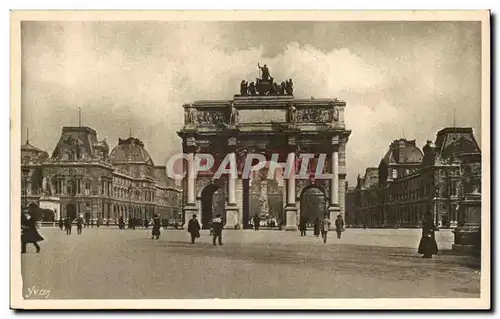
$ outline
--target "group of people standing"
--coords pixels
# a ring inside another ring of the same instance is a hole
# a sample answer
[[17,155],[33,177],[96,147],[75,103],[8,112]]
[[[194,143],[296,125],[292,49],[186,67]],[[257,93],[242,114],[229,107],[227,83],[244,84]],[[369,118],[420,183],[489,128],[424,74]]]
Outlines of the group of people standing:
[[83,216],[80,215],[73,220],[71,217],[67,216],[67,217],[63,219],[61,218],[59,221],[59,227],[61,230],[65,230],[67,235],[71,235],[72,233],[72,225],[74,221],[76,222],[77,230],[77,234],[80,235],[82,234],[82,230],[84,225],[86,225]]
[[[321,235],[324,243],[328,242],[327,241],[327,236],[332,224],[329,218],[328,214],[325,214],[323,219],[321,221],[318,217],[314,223],[314,234],[317,238]],[[342,233],[345,229],[344,228],[344,222],[341,215],[338,215],[335,221],[335,229],[337,234],[337,238],[341,238]],[[307,226],[307,218],[302,218],[299,224],[300,236],[306,236]]]

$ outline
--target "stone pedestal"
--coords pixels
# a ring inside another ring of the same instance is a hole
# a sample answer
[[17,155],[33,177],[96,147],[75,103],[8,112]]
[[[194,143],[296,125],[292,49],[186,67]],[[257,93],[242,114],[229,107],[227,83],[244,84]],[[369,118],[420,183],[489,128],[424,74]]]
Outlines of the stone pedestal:
[[337,205],[332,205],[328,207],[329,218],[331,223],[330,228],[332,230],[336,229],[335,228],[335,221],[340,213],[340,207]]
[[241,225],[239,223],[239,210],[238,206],[233,204],[233,205],[230,204],[225,207],[226,213],[226,221],[225,226],[224,228],[228,230],[240,229]]
[[[55,212],[54,213],[55,222],[59,220],[61,216],[60,207],[60,198],[55,196],[41,196],[39,200],[39,208],[42,209],[49,209]],[[38,221],[37,224],[39,226],[41,225],[41,221]]]
[[201,216],[199,216],[197,206],[194,204],[189,204],[185,206],[183,210],[184,216],[184,223],[183,228],[186,229],[187,229],[188,223],[190,219],[191,219],[193,214],[197,214],[197,217],[201,227]]
[[460,213],[463,220],[463,226],[460,226],[453,230],[454,236],[454,243],[451,248],[455,251],[458,251],[470,253],[479,252],[481,245],[481,199],[469,199],[460,203]]
[[297,219],[297,214],[298,210],[296,206],[288,205],[285,208],[286,221],[285,230],[288,231],[296,231],[298,230]]

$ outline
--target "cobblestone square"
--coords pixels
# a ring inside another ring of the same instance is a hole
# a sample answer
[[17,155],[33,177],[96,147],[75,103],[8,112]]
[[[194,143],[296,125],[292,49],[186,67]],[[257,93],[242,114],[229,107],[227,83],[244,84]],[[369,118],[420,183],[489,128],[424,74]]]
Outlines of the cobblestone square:
[[[427,298],[432,297],[479,298],[480,267],[472,257],[455,255],[450,251],[453,237],[450,230],[439,231],[436,237],[441,252],[433,260],[421,259],[416,252],[421,230],[347,229],[340,241],[331,232],[327,245],[311,234],[301,238],[298,232],[285,232],[265,230],[255,231],[225,231],[223,235],[224,246],[213,246],[208,232],[203,231],[198,242],[191,246],[187,231],[163,230],[160,240],[151,240],[149,231],[142,229],[120,231],[115,228],[85,228],[81,236],[76,235],[76,228],[70,236],[56,228],[42,228],[41,233],[44,237],[41,254],[37,254],[32,246],[22,257],[23,291],[25,299],[139,299],[240,298]],[[35,290],[49,293],[34,295]]]

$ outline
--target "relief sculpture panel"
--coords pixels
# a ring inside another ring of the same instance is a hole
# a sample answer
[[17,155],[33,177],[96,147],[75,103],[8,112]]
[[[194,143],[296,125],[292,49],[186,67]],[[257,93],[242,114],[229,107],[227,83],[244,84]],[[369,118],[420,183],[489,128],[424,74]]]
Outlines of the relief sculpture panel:
[[332,123],[338,121],[339,118],[338,113],[338,109],[325,109],[311,108],[302,109],[298,110],[297,115],[297,122],[308,123]]
[[197,123],[202,124],[209,124],[214,125],[226,123],[229,123],[229,119],[225,111],[199,111],[198,109],[197,116]]

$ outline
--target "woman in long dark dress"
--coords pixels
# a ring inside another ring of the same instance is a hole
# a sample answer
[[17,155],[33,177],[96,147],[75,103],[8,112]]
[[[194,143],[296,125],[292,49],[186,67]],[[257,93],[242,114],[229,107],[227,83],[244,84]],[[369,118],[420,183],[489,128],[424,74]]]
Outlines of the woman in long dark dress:
[[161,225],[161,220],[159,215],[157,214],[155,214],[153,220],[152,238],[150,239],[155,239],[153,238],[159,239],[161,232],[160,233]]
[[422,237],[420,241],[418,249],[418,253],[423,255],[422,258],[432,258],[432,256],[438,253],[438,249],[437,244],[435,238],[435,227],[431,213],[427,213],[424,219],[422,227]]
[[22,253],[26,253],[26,247],[27,243],[32,243],[35,247],[38,254],[42,250],[38,244],[39,241],[43,241],[44,239],[38,232],[36,228],[36,220],[31,216],[27,213],[22,214],[21,224],[22,230],[21,239],[22,249]]

